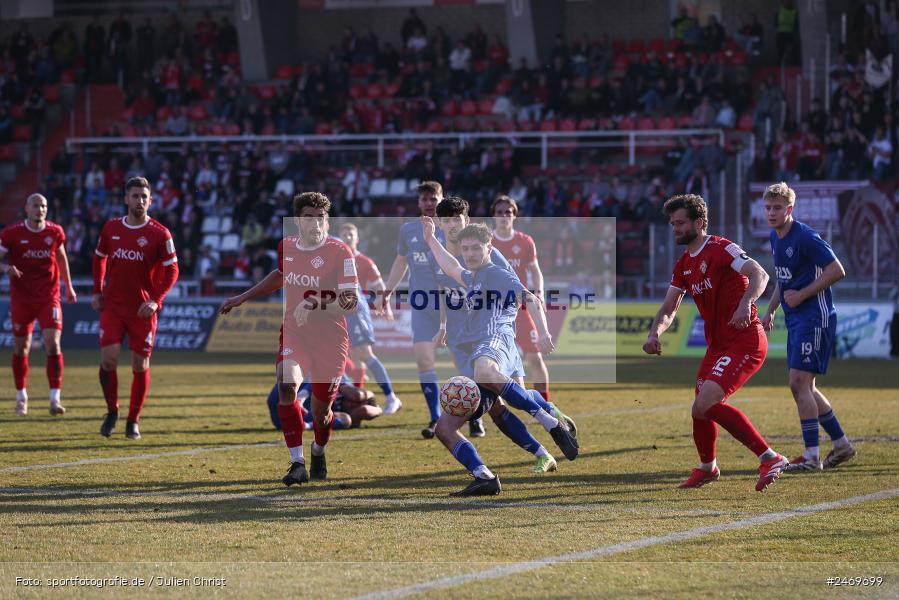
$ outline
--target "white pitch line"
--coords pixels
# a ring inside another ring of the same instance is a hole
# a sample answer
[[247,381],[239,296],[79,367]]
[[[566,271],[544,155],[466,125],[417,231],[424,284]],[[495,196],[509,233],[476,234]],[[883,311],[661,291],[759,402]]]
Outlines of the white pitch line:
[[514,508],[524,509],[589,511],[616,514],[652,514],[686,516],[718,516],[740,514],[735,512],[706,509],[690,509],[646,507],[612,507],[606,504],[571,504],[510,501],[506,502],[471,499],[463,500],[424,498],[387,498],[379,496],[321,496],[298,494],[287,494],[267,495],[214,492],[142,491],[129,491],[94,489],[12,487],[0,487],[0,502],[4,496],[15,496],[23,494],[32,494],[45,497],[71,496],[96,498],[115,497],[194,499],[212,501],[248,501],[268,503],[289,503],[301,501],[306,508],[335,503],[346,504],[364,504],[371,507],[372,512],[378,512],[378,505],[393,506],[422,506],[456,508],[463,506],[475,509]]
[[899,496],[899,487],[860,496],[772,513],[763,514],[753,517],[656,536],[652,536],[586,550],[515,563],[463,575],[442,578],[402,587],[352,597],[351,600],[392,600],[438,589],[455,587],[469,582],[489,580],[538,569],[546,566],[609,556],[643,548],[674,542],[680,542],[720,532],[762,525],[766,525],[795,517],[833,510],[860,503],[893,498]]
[[[66,468],[98,464],[144,460],[182,456],[190,456],[215,452],[220,452],[252,448],[259,448],[283,445],[283,441],[273,441],[248,444],[237,444],[209,447],[204,447],[172,452],[149,453],[124,456],[96,458],[49,464],[40,464],[0,468],[0,473],[14,473],[37,470]],[[336,440],[347,441],[407,434],[413,429],[403,430],[373,431],[335,436]]]

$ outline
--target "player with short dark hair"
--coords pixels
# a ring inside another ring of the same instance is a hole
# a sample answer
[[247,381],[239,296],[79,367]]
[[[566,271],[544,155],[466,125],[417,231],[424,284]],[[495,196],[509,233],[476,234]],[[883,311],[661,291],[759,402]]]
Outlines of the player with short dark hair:
[[[248,290],[225,301],[220,309],[220,314],[226,314],[243,303],[285,288],[285,318],[282,323],[276,371],[279,390],[278,412],[291,462],[288,473],[281,479],[286,486],[327,478],[325,447],[330,438],[333,422],[332,404],[345,371],[349,345],[345,314],[353,312],[358,308],[357,279],[355,261],[349,248],[341,240],[328,236],[330,201],[323,193],[305,192],[295,196],[293,221],[298,229],[298,235],[285,237],[278,245],[279,267]],[[302,442],[303,422],[296,392],[305,375],[311,380],[311,410],[313,421],[314,441],[311,447],[311,467],[307,473]]]
[[[384,414],[388,415],[396,413],[402,407],[402,403],[394,392],[392,382],[387,369],[372,349],[375,342],[374,326],[367,300],[370,291],[377,293],[383,292],[385,288],[381,274],[375,262],[369,257],[358,251],[359,237],[358,227],[351,223],[346,223],[340,226],[340,238],[350,249],[354,256],[362,297],[366,301],[360,302],[357,312],[346,315],[348,332],[350,337],[350,354],[356,364],[361,375],[357,378],[360,385],[364,379],[366,369],[370,371],[384,394]],[[388,302],[385,308],[385,318],[393,320],[392,310]]]
[[128,211],[124,217],[111,219],[102,227],[93,262],[94,293],[90,305],[100,313],[100,335],[101,359],[99,378],[108,410],[99,432],[106,437],[111,436],[117,423],[119,410],[117,368],[122,341],[127,332],[131,352],[133,377],[125,436],[135,440],[141,437],[138,425],[150,382],[150,358],[154,345],[158,313],[166,296],[178,279],[178,265],[172,236],[168,229],[147,214],[153,200],[150,183],[144,177],[132,177],[126,183],[124,200]]
[[[436,239],[434,220],[424,215],[421,219],[425,239],[443,273],[465,288],[465,305],[468,312],[464,330],[459,336],[457,347],[465,354],[457,359],[473,376],[481,392],[481,402],[472,419],[489,412],[500,395],[512,407],[527,411],[546,429],[569,460],[574,460],[579,453],[578,443],[565,421],[549,413],[533,396],[542,397],[534,390],[524,390],[510,375],[521,362],[514,340],[514,323],[520,304],[525,303],[538,325],[540,351],[551,352],[554,346],[546,322],[541,303],[526,289],[513,272],[490,262],[492,232],[484,224],[469,224],[459,232],[457,238],[465,267]],[[458,430],[467,419],[445,413],[440,416],[435,429],[436,435],[450,452],[475,478],[471,484],[453,495],[462,496],[499,494],[501,488],[499,478],[488,469],[474,447]]]
[[[774,328],[774,316],[778,307],[783,306],[788,334],[787,350],[790,388],[797,406],[805,449],[803,454],[789,463],[786,472],[812,472],[834,467],[854,457],[856,450],[845,435],[829,401],[816,386],[816,375],[826,373],[836,332],[837,316],[830,287],[845,276],[845,270],[828,243],[811,227],[793,219],[796,194],[786,183],[781,182],[767,187],[763,199],[769,224],[773,229],[770,237],[777,283],[767,310],[761,321],[767,332]],[[824,460],[819,459],[819,423],[832,438],[833,448]]]
[[[403,224],[400,229],[396,257],[389,273],[385,290],[378,304],[379,310],[384,311],[396,287],[409,269],[409,295],[414,354],[419,373],[419,383],[429,411],[430,422],[421,430],[421,435],[427,439],[434,438],[434,428],[440,414],[438,378],[435,368],[435,356],[433,338],[439,328],[439,310],[434,307],[432,302],[425,302],[423,306],[415,302],[416,296],[433,297],[437,290],[434,271],[429,256],[429,250],[423,236],[421,221],[415,220]],[[432,217],[436,216],[436,208],[443,199],[443,189],[440,183],[435,181],[424,181],[417,186],[418,205],[422,215]]]
[[700,195],[675,195],[664,204],[677,243],[687,247],[674,267],[671,284],[642,349],[648,354],[662,354],[660,336],[671,325],[684,294],[689,291],[705,324],[705,335],[708,348],[697,374],[692,412],[694,441],[702,463],[680,487],[694,488],[719,479],[720,473],[716,459],[717,424],[721,426],[759,457],[760,463],[756,491],[762,491],[776,480],[789,461],[771,449],[743,412],[725,402],[762,366],[767,353],[767,338],[757,316],[755,301],[765,289],[768,278],[763,269],[736,244],[724,238],[707,234],[708,214],[706,203]]
[[[521,281],[526,285],[531,281],[531,288],[536,297],[542,300],[544,279],[538,260],[536,246],[532,237],[514,229],[514,222],[519,213],[516,201],[508,195],[500,195],[495,198],[491,206],[491,214],[494,220],[494,227],[492,245],[509,261]],[[536,347],[537,331],[533,320],[525,310],[520,310],[516,320],[516,342],[523,352],[534,381],[534,388],[538,390],[545,400],[549,401],[549,376],[547,367],[541,353]]]
[[37,320],[41,328],[46,358],[46,373],[50,390],[49,399],[49,413],[54,416],[64,415],[65,411],[60,398],[64,362],[60,344],[63,317],[60,299],[60,278],[65,281],[66,300],[70,303],[76,302],[77,297],[72,284],[65,247],[66,237],[62,227],[46,219],[48,207],[46,198],[40,194],[31,194],[25,202],[26,219],[7,226],[0,234],[0,260],[8,254],[8,264],[0,263],[0,271],[5,272],[10,280],[10,317],[13,329],[13,342],[12,367],[16,392],[16,414],[25,415],[28,411],[27,379],[34,321]]

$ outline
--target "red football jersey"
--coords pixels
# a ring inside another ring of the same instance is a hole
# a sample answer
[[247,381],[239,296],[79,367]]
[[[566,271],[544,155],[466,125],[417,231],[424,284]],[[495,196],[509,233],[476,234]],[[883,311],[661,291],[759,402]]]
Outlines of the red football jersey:
[[519,231],[515,231],[511,237],[507,239],[503,239],[497,236],[497,233],[494,231],[492,242],[493,246],[498,249],[509,262],[513,268],[520,281],[526,285],[529,285],[526,267],[537,260],[537,253],[535,244],[532,237]]
[[369,257],[357,251],[355,255],[357,274],[359,283],[364,293],[367,293],[371,285],[383,277],[382,276],[375,262]]
[[[706,342],[709,347],[724,344],[740,331],[728,324],[748,286],[748,278],[738,271],[749,258],[739,245],[719,236],[710,236],[697,253],[684,252],[674,267],[671,284],[672,286],[690,293],[704,322]],[[751,306],[751,327],[760,325],[755,304]]]
[[56,256],[57,249],[64,245],[66,240],[63,228],[57,224],[47,221],[42,229],[34,231],[25,220],[7,226],[0,234],[0,250],[8,254],[8,263],[22,271],[22,276],[17,278],[10,277],[10,296],[23,300],[33,301],[54,300],[59,297],[60,272]]
[[[287,330],[298,333],[317,344],[325,342],[344,340],[348,338],[345,318],[338,308],[337,299],[344,290],[356,290],[358,283],[355,260],[349,247],[336,238],[328,237],[319,245],[310,249],[302,248],[298,236],[289,236],[282,240],[278,245],[279,271],[283,274],[285,295],[285,312],[284,321]],[[299,303],[306,302],[315,305],[304,326],[297,327],[293,314]]]
[[166,227],[151,217],[144,225],[133,226],[126,223],[125,217],[108,220],[101,231],[96,250],[96,254],[107,259],[103,291],[104,307],[113,307],[134,313],[147,300],[162,300],[154,297],[165,267],[177,262],[172,235]]

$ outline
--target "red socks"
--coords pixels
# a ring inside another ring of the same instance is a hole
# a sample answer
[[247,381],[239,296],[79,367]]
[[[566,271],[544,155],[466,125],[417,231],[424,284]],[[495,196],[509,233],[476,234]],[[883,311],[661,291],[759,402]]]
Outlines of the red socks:
[[295,402],[290,405],[278,404],[277,409],[282,426],[282,430],[287,447],[292,448],[302,446],[303,423],[301,415],[299,402]]
[[129,422],[138,422],[142,408],[145,402],[150,382],[150,371],[146,370],[141,372],[133,371],[133,377],[128,418]]
[[333,426],[334,419],[332,413],[332,418],[326,427],[320,429],[319,427],[313,418],[313,428],[315,441],[320,447],[324,447],[328,442],[330,438]]
[[63,353],[56,354],[58,355],[47,356],[46,371],[49,387],[51,389],[61,389],[62,385],[63,369],[64,364]]
[[715,459],[716,453],[716,443],[718,431],[717,426],[713,421],[706,419],[699,420],[693,417],[693,437],[701,462],[706,463],[710,463]]
[[101,367],[99,370],[99,380],[109,412],[117,412],[119,408],[118,397],[117,398],[118,389],[117,370],[107,371]]
[[28,356],[18,356],[13,353],[12,360],[12,364],[15,386],[18,391],[27,387],[28,365]]
[[706,411],[705,416],[725,428],[732,436],[743,444],[758,457],[767,450],[768,445],[743,412],[738,409],[723,402],[719,402]]
[[550,395],[548,385],[543,389],[537,389],[537,390],[546,402],[550,402]]

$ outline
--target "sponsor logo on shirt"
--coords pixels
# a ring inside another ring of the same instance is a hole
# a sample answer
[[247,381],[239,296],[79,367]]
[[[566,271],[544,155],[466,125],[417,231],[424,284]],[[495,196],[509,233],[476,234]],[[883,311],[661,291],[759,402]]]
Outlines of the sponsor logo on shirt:
[[20,244],[27,244],[30,242],[27,240],[22,239],[24,240],[20,240]]
[[711,280],[708,278],[706,278],[701,281],[702,282],[691,284],[691,294],[694,296],[701,295],[704,291],[712,289],[713,287]]
[[110,238],[113,240],[120,240],[120,236],[114,235]]
[[316,288],[320,287],[320,276],[312,276],[307,274],[287,273],[284,276],[284,280],[285,284]]
[[791,270],[787,267],[775,266],[775,273],[778,280],[784,281],[788,281],[792,280],[792,275]]
[[683,271],[683,275],[685,276],[688,276],[692,274],[692,269],[687,270]]
[[40,249],[36,250],[30,249],[23,253],[23,258],[30,259],[50,259],[50,249]]
[[118,248],[113,252],[112,257],[117,259],[133,261],[144,261],[144,254],[143,252],[127,249],[122,248]]
[[412,256],[414,261],[418,264],[427,264],[428,262],[427,253],[423,252],[412,252]]
[[348,277],[352,276],[356,276],[355,260],[352,258],[344,259],[344,276]]
[[324,260],[321,256],[316,256],[311,260],[311,264],[314,268],[318,269],[322,267],[325,261]]

